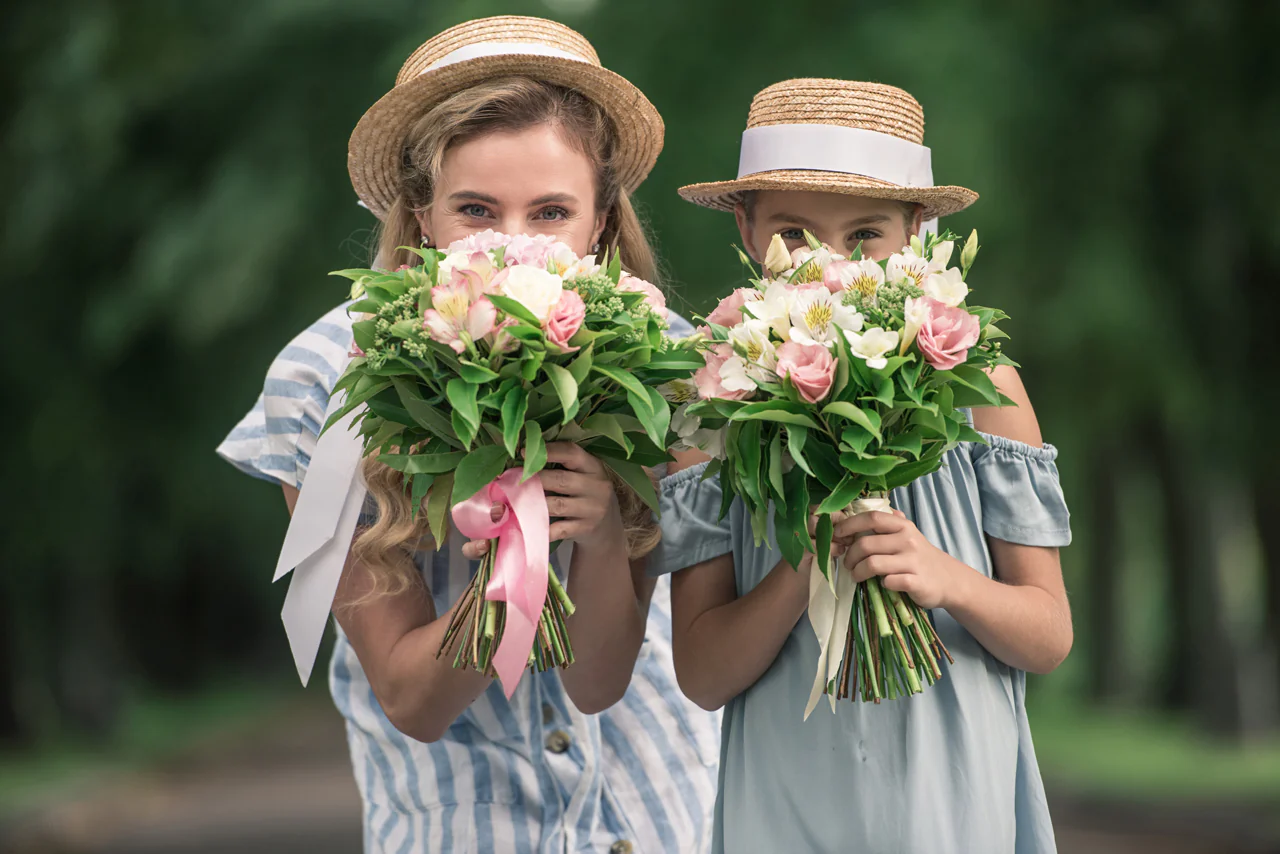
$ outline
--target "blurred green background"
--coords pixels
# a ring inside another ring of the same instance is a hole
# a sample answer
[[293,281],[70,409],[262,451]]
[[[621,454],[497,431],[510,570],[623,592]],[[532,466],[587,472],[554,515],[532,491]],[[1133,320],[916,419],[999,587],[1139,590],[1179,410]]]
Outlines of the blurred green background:
[[363,111],[389,87],[403,58],[427,36],[464,19],[512,12],[557,18],[587,34],[606,65],[638,83],[667,119],[666,151],[638,197],[667,268],[673,306],[686,313],[706,311],[739,275],[732,218],[682,203],[676,186],[732,176],[749,101],[759,88],[791,76],[873,79],[907,88],[924,104],[937,181],[977,188],[983,199],[945,224],[961,234],[978,227],[984,247],[973,285],[1014,317],[1007,327],[1047,439],[1057,445],[1076,538],[1063,560],[1077,627],[1074,653],[1055,675],[1033,679],[1032,723],[1059,822],[1209,838],[1269,846],[1280,804],[1280,464],[1275,442],[1280,234],[1271,208],[1280,196],[1280,55],[1274,48],[1280,4],[1198,0],[1014,3],[974,0],[880,4],[810,0],[466,0],[45,1],[9,4],[1,14],[0,187],[6,340],[0,607],[0,827],[57,802],[74,782],[161,762],[214,733],[265,731],[255,716],[325,704],[324,682],[297,688],[277,614],[285,590],[268,582],[287,519],[279,491],[234,472],[212,450],[257,396],[267,364],[291,337],[344,298],[344,284],[325,272],[366,262],[371,216],[357,206],[345,172],[346,138]]

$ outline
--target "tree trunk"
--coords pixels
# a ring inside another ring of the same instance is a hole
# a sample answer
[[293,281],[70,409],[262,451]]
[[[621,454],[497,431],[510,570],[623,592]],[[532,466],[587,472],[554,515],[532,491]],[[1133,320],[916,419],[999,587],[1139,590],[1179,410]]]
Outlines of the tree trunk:
[[1167,570],[1169,641],[1164,647],[1166,658],[1159,668],[1158,693],[1160,707],[1173,711],[1182,711],[1191,708],[1193,696],[1193,677],[1202,622],[1195,619],[1194,608],[1198,586],[1196,579],[1196,554],[1197,520],[1191,507],[1183,500],[1182,465],[1167,425],[1155,419],[1144,432],[1151,465],[1159,483],[1162,506],[1165,557]]
[[1089,482],[1090,542],[1089,584],[1087,589],[1089,622],[1088,673],[1089,695],[1096,701],[1104,702],[1116,699],[1121,694],[1124,682],[1123,663],[1118,618],[1118,593],[1122,563],[1120,559],[1120,531],[1117,495],[1121,479],[1118,468],[1120,456],[1110,444],[1095,453]]

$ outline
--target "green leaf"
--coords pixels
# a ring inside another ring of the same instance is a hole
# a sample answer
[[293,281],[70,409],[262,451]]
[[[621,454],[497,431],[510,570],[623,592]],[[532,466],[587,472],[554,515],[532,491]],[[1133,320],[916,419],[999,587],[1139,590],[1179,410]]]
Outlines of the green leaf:
[[909,430],[896,436],[891,437],[882,447],[886,450],[896,450],[911,454],[914,458],[919,458],[921,451],[923,437],[919,431]]
[[527,481],[530,477],[539,472],[545,467],[547,461],[546,446],[541,428],[535,421],[526,421],[525,426],[525,457],[521,482]]
[[731,421],[747,421],[751,420],[772,421],[804,427],[818,429],[819,425],[811,418],[803,404],[782,400],[768,400],[746,405],[729,416]]
[[866,485],[865,480],[850,473],[841,482],[819,506],[817,513],[828,514],[844,510],[856,499],[861,495]]
[[516,386],[508,391],[502,403],[501,415],[503,443],[509,455],[513,459],[517,458],[520,431],[524,423],[528,405],[528,391],[522,387]]
[[894,469],[885,476],[886,489],[895,489],[906,485],[921,477],[926,476],[941,467],[944,458],[940,456],[931,459],[927,459],[902,465]]
[[[391,383],[387,381],[373,381],[368,376],[360,378],[355,387],[358,391],[354,393],[350,393],[346,401],[341,408],[330,417],[322,429],[321,434],[325,432],[334,424],[339,422],[354,410],[374,396],[391,387]],[[361,388],[361,382],[370,381],[370,383]]]
[[421,474],[412,477],[411,512],[411,518],[416,519],[418,513],[422,507],[422,501],[427,495],[431,486],[435,479],[434,475]]
[[454,472],[454,481],[451,501],[454,505],[471,497],[498,477],[506,470],[509,460],[506,449],[500,445],[482,445],[464,456]]
[[769,485],[773,488],[775,500],[779,506],[785,509],[786,498],[783,484],[782,463],[782,429],[775,430],[769,449],[768,470]]
[[459,466],[466,455],[461,451],[437,454],[382,454],[378,456],[378,461],[395,470],[409,475],[430,474],[440,474],[452,471]]
[[889,455],[882,455],[865,458],[860,458],[852,454],[842,454],[840,459],[846,470],[852,473],[870,476],[882,476],[904,462],[900,457]]
[[1000,394],[990,377],[983,369],[970,365],[961,364],[954,368],[949,372],[939,372],[938,376],[945,376],[949,374],[958,382],[981,393],[991,405],[998,405],[1000,398]]
[[562,410],[561,425],[571,420],[578,410],[578,384],[571,373],[562,366],[551,363],[544,363],[542,367],[550,379],[559,398]]
[[615,251],[609,261],[607,268],[607,275],[615,284],[619,283],[622,271],[621,264],[620,252]]
[[535,315],[525,306],[516,299],[498,294],[487,294],[489,299],[497,309],[512,317],[524,322],[535,328],[540,330],[541,324]]
[[872,374],[872,381],[874,393],[868,397],[882,404],[887,407],[892,407],[894,402],[894,385],[891,377],[884,376],[879,374]]
[[958,440],[962,442],[971,442],[981,444],[989,444],[986,438],[980,433],[967,424],[960,424],[959,429]]
[[579,354],[568,367],[569,372],[577,384],[580,386],[586,381],[593,363],[592,351],[593,346],[588,344]]
[[844,430],[841,435],[842,448],[847,445],[855,454],[859,456],[863,455],[870,444],[873,438],[867,431],[855,425],[851,425]]
[[649,396],[644,385],[630,372],[615,367],[593,363],[592,371],[614,381],[620,386],[633,394],[640,400],[649,402]]
[[617,417],[611,414],[596,413],[586,418],[582,423],[582,427],[610,439],[623,449],[629,455],[634,448],[632,441],[627,437]]
[[845,472],[835,451],[827,442],[813,442],[806,444],[807,456],[817,478],[827,489],[834,489],[844,477]]
[[784,476],[787,498],[787,514],[790,529],[802,544],[805,550],[812,551],[814,546],[808,530],[808,518],[810,514],[810,498],[808,477],[797,467]]
[[417,424],[457,448],[463,447],[449,421],[441,412],[424,400],[414,384],[410,381],[393,377],[392,382],[404,407]]
[[651,509],[656,513],[660,512],[659,501],[652,482],[648,474],[642,466],[634,462],[612,458],[604,458],[602,462],[628,484]]
[[815,476],[803,454],[803,450],[808,437],[808,430],[803,427],[787,424],[785,428],[788,436],[788,451],[798,467],[811,476]]
[[872,435],[878,440],[883,441],[880,431],[881,423],[880,415],[873,409],[864,409],[856,404],[842,401],[838,401],[827,405],[823,410],[823,415],[835,415],[845,419],[861,427]]
[[376,330],[376,320],[365,320],[357,321],[352,324],[353,335],[356,345],[363,351],[368,351],[373,349],[375,340]]
[[453,486],[454,474],[450,472],[436,477],[428,494],[427,509],[428,524],[437,550],[441,547],[445,540],[447,529],[448,513],[450,506],[450,498]]
[[925,430],[924,438],[944,438],[946,434],[945,420],[940,412],[923,408],[912,411],[910,423],[919,426]]
[[478,384],[482,384],[499,378],[499,375],[488,368],[488,367],[464,360],[460,360],[460,377],[467,382]]
[[817,526],[817,546],[816,555],[818,566],[824,577],[828,577],[833,529],[833,522],[830,513],[824,513],[819,516]]
[[470,427],[473,435],[479,428],[480,418],[477,400],[477,387],[459,378],[455,378],[448,381],[446,388],[446,395],[455,415],[462,418],[465,423]]
[[757,420],[744,423],[738,435],[737,445],[739,450],[739,469],[749,498],[753,500],[753,508],[765,503],[759,480],[762,447],[760,442],[761,432],[761,424]]

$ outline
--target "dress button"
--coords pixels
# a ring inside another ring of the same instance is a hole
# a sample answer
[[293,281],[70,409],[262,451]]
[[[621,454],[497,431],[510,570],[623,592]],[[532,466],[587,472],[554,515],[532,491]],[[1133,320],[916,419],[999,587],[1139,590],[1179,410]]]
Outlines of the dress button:
[[628,840],[619,840],[610,847],[610,854],[632,854],[633,850],[633,846]]
[[563,754],[569,749],[571,742],[569,735],[562,730],[555,730],[547,736],[545,744],[547,750],[556,754]]
[[549,703],[544,703],[542,707],[542,718],[544,725],[552,723],[555,717],[555,708]]

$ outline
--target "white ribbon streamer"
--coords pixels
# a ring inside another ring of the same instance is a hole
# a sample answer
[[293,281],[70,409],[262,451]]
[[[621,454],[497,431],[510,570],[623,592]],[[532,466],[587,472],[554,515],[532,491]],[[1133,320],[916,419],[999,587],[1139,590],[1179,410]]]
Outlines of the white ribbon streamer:
[[[293,576],[283,607],[282,618],[296,666],[303,685],[307,684],[328,619],[367,489],[358,472],[364,444],[351,423],[359,412],[353,412],[319,438],[298,497],[272,581],[278,580],[292,570]],[[342,392],[331,398],[324,422],[341,407],[347,396]]]
[[481,42],[463,46],[451,52],[427,67],[420,74],[472,59],[493,56],[516,55],[530,55],[554,57],[590,64],[586,58],[545,44],[529,42]]
[[[811,570],[808,615],[819,645],[819,657],[815,677],[804,713],[806,721],[823,695],[825,687],[838,675],[843,661],[846,636],[852,619],[853,595],[856,588],[851,571],[843,567],[843,559],[833,558],[827,579],[823,577],[815,559]],[[855,500],[850,507],[851,515],[873,512],[890,512],[890,500],[886,497]],[[833,692],[827,696],[834,714],[836,708],[836,696]]]
[[[910,188],[933,187],[930,148],[891,135],[865,129],[826,124],[783,124],[749,128],[742,135],[738,179],[764,172],[786,170],[807,170],[832,172],[863,176]],[[937,219],[931,219],[922,225],[921,236],[937,232]]]

